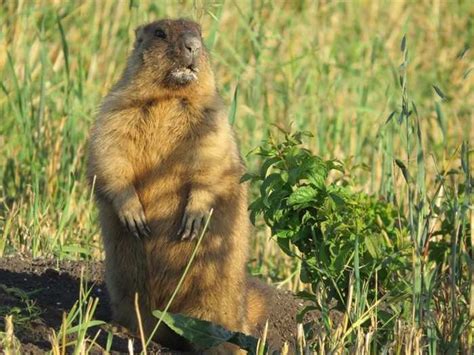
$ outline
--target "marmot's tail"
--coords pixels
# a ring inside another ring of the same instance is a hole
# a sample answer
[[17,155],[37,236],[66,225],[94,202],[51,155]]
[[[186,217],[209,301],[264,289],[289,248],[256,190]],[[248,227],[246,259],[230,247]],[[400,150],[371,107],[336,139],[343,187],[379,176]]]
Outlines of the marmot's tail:
[[257,336],[262,336],[266,321],[268,320],[272,295],[272,288],[259,279],[252,277],[248,277],[247,283],[248,287],[248,296],[247,319],[251,333]]

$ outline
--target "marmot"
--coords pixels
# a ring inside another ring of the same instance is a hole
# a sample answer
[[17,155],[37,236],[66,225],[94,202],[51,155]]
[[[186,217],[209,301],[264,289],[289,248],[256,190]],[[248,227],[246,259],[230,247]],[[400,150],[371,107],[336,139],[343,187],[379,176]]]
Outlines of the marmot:
[[[264,305],[257,287],[249,291],[246,269],[249,228],[247,209],[247,187],[239,182],[244,166],[220,96],[217,91],[208,53],[203,45],[200,26],[193,21],[180,19],[153,22],[137,28],[134,47],[122,76],[104,99],[92,131],[89,145],[88,176],[94,183],[106,257],[106,279],[114,320],[132,330],[138,329],[134,304],[134,294],[138,292],[145,333],[149,335],[157,321],[151,314],[151,310],[163,310],[175,289],[195,246],[195,241],[211,208],[214,212],[209,227],[191,268],[169,311],[184,314],[217,323],[231,330],[249,333],[259,320],[264,320]],[[177,349],[189,349],[189,344],[165,327],[160,328],[155,339],[162,344]]]

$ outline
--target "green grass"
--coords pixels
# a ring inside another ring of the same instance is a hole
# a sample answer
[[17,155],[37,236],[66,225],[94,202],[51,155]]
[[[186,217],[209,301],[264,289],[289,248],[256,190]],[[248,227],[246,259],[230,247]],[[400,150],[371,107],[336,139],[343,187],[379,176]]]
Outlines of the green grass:
[[[443,188],[436,179],[440,175],[456,185],[464,175],[447,175],[449,171],[463,164],[472,176],[473,156],[468,144],[473,139],[474,73],[472,46],[474,42],[474,5],[469,1],[353,1],[349,2],[236,0],[218,1],[108,1],[8,1],[0,5],[0,221],[0,256],[18,252],[64,259],[101,259],[102,252],[95,208],[85,177],[85,154],[88,132],[101,99],[120,75],[133,40],[133,29],[143,22],[163,17],[186,16],[202,23],[207,45],[211,52],[220,92],[228,104],[244,156],[278,126],[311,131],[316,138],[307,142],[315,153],[324,158],[339,158],[352,171],[351,180],[357,190],[380,195],[406,206],[410,222],[410,234],[413,240],[414,298],[421,296],[420,283],[425,275],[418,250],[425,245],[427,235],[422,224],[429,204],[442,203]],[[269,230],[259,221],[252,241],[250,271],[284,287],[296,291],[306,288],[298,278],[300,263],[283,255],[269,238]],[[452,240],[451,263],[441,266],[437,278],[444,272],[457,274],[455,266],[461,261],[472,265],[472,247],[474,236],[471,229],[470,240]],[[467,193],[467,200],[453,202],[453,224],[461,229],[469,222],[473,227],[472,193]],[[413,110],[412,102],[416,103],[416,121],[412,127],[394,124],[405,106]],[[250,170],[255,170],[261,162],[252,154],[246,161]],[[407,184],[400,167],[406,167],[413,180]],[[470,304],[470,317],[474,317],[474,298]],[[401,52],[400,44],[404,35],[407,43]],[[385,122],[395,109],[391,124]]]
[[10,300],[10,302],[14,302],[17,306],[11,307],[3,305],[0,306],[0,317],[2,317],[2,322],[4,317],[9,315],[14,316],[16,328],[28,328],[31,322],[39,317],[43,311],[36,305],[34,300],[33,300],[35,292],[26,292],[21,289],[13,287],[8,287],[0,283],[0,292],[4,293]]

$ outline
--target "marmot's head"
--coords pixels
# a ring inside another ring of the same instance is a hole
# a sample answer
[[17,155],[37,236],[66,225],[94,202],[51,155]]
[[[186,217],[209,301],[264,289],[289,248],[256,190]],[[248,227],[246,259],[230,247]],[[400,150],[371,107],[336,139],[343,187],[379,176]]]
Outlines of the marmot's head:
[[209,80],[212,76],[207,53],[202,41],[200,25],[192,21],[183,19],[172,20],[166,19],[140,26],[136,30],[136,39],[132,56],[133,63],[140,76],[144,76],[158,84],[170,88],[181,88],[203,80]]

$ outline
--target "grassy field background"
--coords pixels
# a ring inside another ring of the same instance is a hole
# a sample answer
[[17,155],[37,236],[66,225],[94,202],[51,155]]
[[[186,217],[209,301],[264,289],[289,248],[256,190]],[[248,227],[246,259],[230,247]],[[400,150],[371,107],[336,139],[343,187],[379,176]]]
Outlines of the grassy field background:
[[[409,169],[416,164],[416,157],[407,160],[404,137],[385,121],[401,102],[399,74],[406,74],[409,101],[416,102],[423,138],[427,194],[433,193],[437,173],[458,167],[461,144],[473,139],[474,75],[472,47],[474,40],[474,4],[470,1],[360,1],[342,2],[320,1],[131,1],[19,1],[4,1],[0,6],[0,222],[0,256],[19,252],[62,259],[99,259],[103,257],[94,203],[85,178],[85,155],[88,132],[101,99],[120,75],[134,38],[133,29],[144,22],[164,17],[188,17],[201,22],[207,46],[211,53],[220,92],[228,104],[237,103],[235,126],[244,156],[278,126],[311,131],[315,137],[308,141],[309,148],[322,157],[342,159],[352,171],[353,184],[358,190],[373,194],[393,195],[403,190],[403,177],[393,160],[400,159]],[[269,238],[269,231],[259,223],[252,241],[250,270],[271,282],[295,291],[302,288],[298,275],[299,263],[284,256]],[[408,52],[408,66],[399,67],[403,60],[399,45],[404,35]],[[255,156],[248,156],[248,169],[256,169],[260,163]]]

